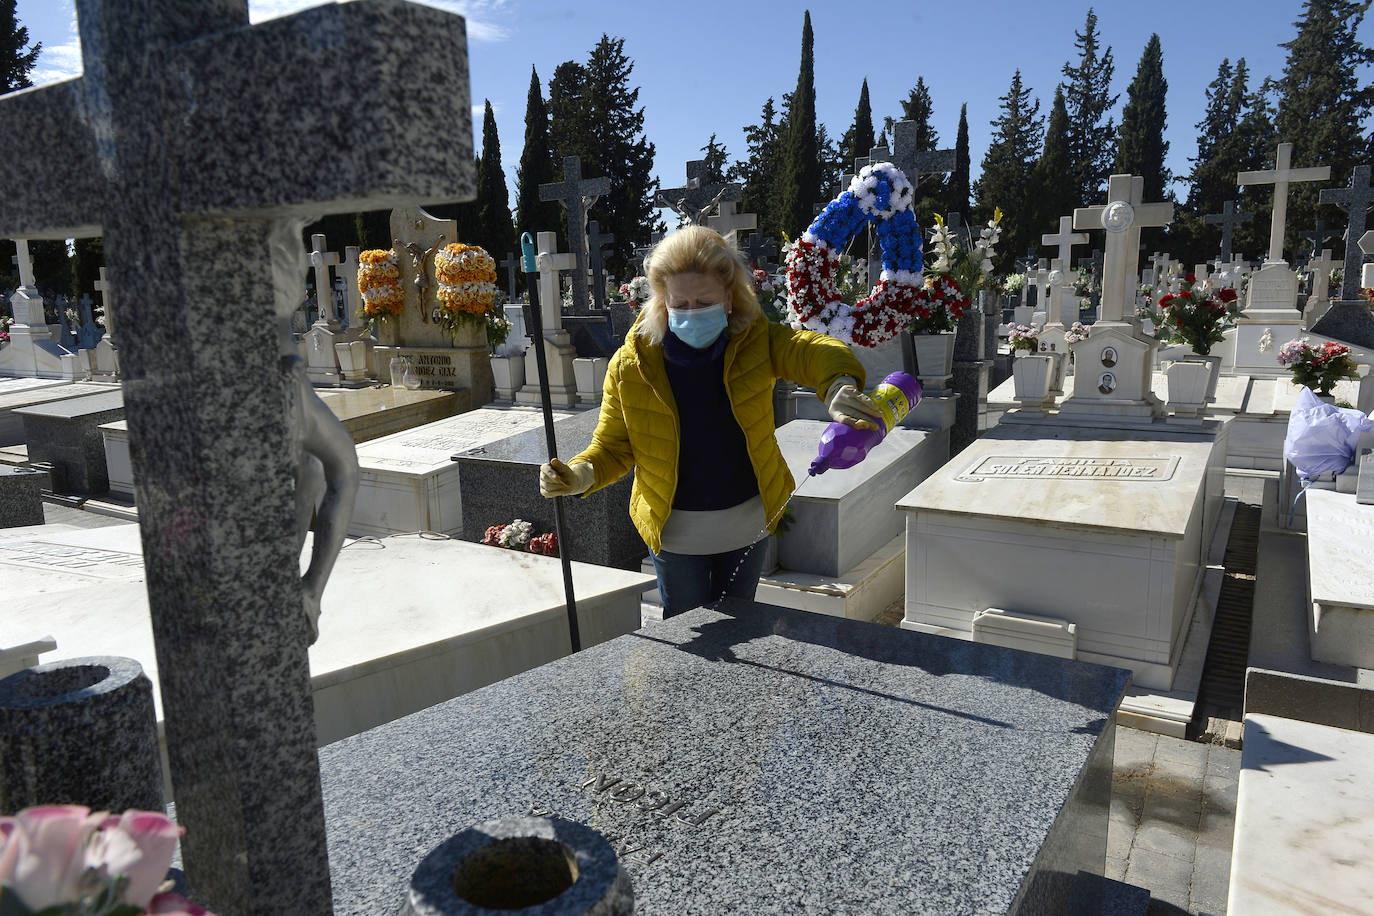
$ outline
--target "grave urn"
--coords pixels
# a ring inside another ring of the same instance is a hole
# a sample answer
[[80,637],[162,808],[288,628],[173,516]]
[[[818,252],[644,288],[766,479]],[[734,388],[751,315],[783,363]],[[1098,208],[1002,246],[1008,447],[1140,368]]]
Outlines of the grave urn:
[[931,334],[912,334],[911,338],[918,376],[923,382],[926,378],[941,379],[952,374],[952,369],[956,335],[953,330]]
[[516,356],[491,356],[491,364],[495,387],[499,397],[506,399],[514,398],[514,393],[525,385],[525,359],[523,353]]
[[1221,357],[1194,353],[1173,362],[1165,371],[1168,382],[1169,404],[1185,408],[1198,407],[1214,401],[1221,368]]
[[1013,360],[1012,371],[1014,382],[1014,396],[1026,407],[1034,407],[1042,404],[1048,397],[1053,376],[1055,357],[1049,354],[1039,354],[1031,353]]
[[580,823],[555,817],[508,817],[480,823],[451,837],[430,852],[412,872],[407,901],[400,916],[476,916],[497,911],[535,912],[551,916],[625,916],[633,912],[633,890],[611,844],[597,831]]
[[161,764],[151,682],[135,659],[119,657],[83,657],[30,667],[0,680],[0,812],[11,812],[38,804],[79,804],[116,813],[128,809],[161,810],[163,803]]

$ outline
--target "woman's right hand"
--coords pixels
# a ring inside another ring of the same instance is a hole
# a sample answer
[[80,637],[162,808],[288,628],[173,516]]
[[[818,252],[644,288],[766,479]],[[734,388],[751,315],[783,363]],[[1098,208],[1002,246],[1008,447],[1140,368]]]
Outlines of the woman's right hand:
[[570,466],[557,459],[541,466],[539,476],[540,493],[547,498],[578,495],[590,490],[595,480],[595,473],[591,464],[586,462],[574,462]]

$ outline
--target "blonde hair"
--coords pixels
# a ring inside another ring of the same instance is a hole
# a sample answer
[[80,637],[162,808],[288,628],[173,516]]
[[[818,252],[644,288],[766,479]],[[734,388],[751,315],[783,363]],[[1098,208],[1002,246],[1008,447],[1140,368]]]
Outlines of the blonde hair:
[[740,335],[762,314],[754,289],[751,270],[742,254],[734,249],[714,230],[693,224],[673,232],[658,243],[646,259],[646,272],[651,288],[650,297],[642,308],[636,334],[649,344],[660,345],[667,331],[667,278],[680,273],[700,273],[718,279],[731,294],[731,309],[728,326],[732,335]]

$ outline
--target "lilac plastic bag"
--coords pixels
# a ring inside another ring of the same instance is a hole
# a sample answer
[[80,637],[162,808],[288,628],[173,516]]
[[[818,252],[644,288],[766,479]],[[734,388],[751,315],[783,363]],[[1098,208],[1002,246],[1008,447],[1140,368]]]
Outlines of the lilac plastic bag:
[[1338,407],[1322,402],[1309,389],[1303,388],[1291,413],[1284,446],[1284,456],[1296,469],[1300,477],[1307,480],[1324,473],[1340,474],[1353,462],[1360,435],[1374,427],[1374,421],[1358,410]]

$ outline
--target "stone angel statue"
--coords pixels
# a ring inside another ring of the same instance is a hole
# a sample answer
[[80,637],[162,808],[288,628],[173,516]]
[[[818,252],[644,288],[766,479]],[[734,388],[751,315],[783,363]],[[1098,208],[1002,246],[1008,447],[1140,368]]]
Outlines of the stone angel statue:
[[295,527],[298,551],[304,547],[307,532],[313,531],[310,562],[301,582],[304,612],[310,628],[312,645],[318,638],[322,595],[343,543],[359,486],[360,472],[353,440],[343,425],[325,405],[306,376],[304,362],[298,354],[289,322],[295,309],[296,289],[310,262],[301,233],[307,220],[294,218],[274,222],[270,236],[272,275],[282,368],[288,378],[287,399],[291,413],[292,461],[295,467]]

